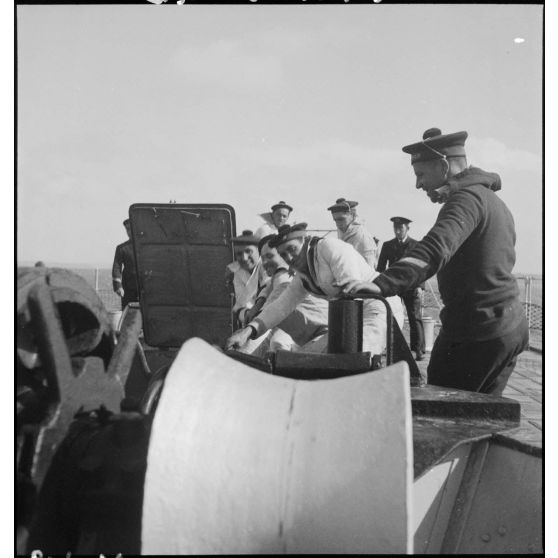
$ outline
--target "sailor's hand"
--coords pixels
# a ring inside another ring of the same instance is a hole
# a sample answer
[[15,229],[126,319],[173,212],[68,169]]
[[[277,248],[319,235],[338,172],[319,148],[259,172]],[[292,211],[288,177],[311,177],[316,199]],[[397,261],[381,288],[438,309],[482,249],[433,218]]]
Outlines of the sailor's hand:
[[118,296],[123,297],[124,297],[124,289],[121,287],[120,287],[115,291]]
[[343,293],[350,296],[354,296],[360,293],[364,293],[381,294],[380,288],[375,284],[371,282],[361,281],[356,280],[352,280],[343,284],[339,284],[336,286],[340,287]]
[[232,336],[228,338],[225,344],[225,350],[234,349],[238,349],[244,345],[249,340],[251,336],[253,331],[251,327],[248,327],[235,331]]
[[259,310],[259,308],[255,306],[253,308],[247,309],[244,315],[244,319],[245,323],[252,321],[254,317],[258,314]]

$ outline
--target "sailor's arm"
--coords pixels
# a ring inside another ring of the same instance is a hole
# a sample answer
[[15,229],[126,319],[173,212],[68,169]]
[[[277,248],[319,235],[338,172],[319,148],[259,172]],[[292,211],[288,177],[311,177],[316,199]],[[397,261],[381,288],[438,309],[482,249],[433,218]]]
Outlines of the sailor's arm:
[[244,328],[238,330],[225,342],[225,349],[238,348],[245,344],[250,339],[255,339],[267,331],[280,323],[290,314],[295,310],[298,304],[304,297],[306,292],[299,277],[295,277],[285,290],[279,297],[264,308],[261,313]]
[[391,265],[388,270],[375,277],[371,285],[353,280],[344,285],[343,292],[353,295],[360,291],[381,294],[386,297],[399,294],[422,285],[424,281],[432,276],[444,267],[479,224],[482,217],[483,208],[481,199],[472,191],[460,191],[455,193],[443,207],[434,226],[409,254]]

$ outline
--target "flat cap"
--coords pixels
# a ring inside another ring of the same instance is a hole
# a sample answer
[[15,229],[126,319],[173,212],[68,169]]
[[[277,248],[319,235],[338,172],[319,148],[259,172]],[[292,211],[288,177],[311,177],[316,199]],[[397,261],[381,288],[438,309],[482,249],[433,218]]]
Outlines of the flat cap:
[[271,210],[272,212],[278,209],[284,208],[289,210],[290,213],[293,209],[292,207],[285,202],[283,201],[279,201],[278,203],[274,204],[271,208]]
[[410,219],[404,217],[396,216],[389,219],[395,224],[398,225],[403,224],[407,225],[412,222]]
[[327,208],[330,212],[347,212],[358,205],[358,202],[354,201],[347,200],[344,198],[337,199],[335,204]]
[[274,238],[269,241],[269,246],[273,248],[278,246],[290,240],[297,238],[304,238],[307,234],[307,223],[302,222],[291,226],[287,224],[280,227],[277,234]]
[[259,240],[258,238],[254,236],[253,232],[250,230],[244,230],[241,235],[232,238],[233,245],[238,246],[244,246],[251,245],[258,246]]
[[422,141],[411,144],[403,147],[402,150],[411,155],[411,164],[419,162],[448,157],[462,156],[466,156],[464,145],[469,133],[464,131],[448,134],[443,134],[439,128],[430,128],[424,132]]

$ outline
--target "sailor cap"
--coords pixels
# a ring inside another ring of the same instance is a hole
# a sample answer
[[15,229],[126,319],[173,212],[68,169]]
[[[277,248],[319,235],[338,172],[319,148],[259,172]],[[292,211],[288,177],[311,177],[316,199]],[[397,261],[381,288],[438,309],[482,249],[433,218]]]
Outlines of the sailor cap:
[[232,238],[233,245],[238,246],[246,246],[251,245],[258,246],[259,240],[258,238],[254,236],[253,232],[250,230],[244,230],[241,235]]
[[347,212],[358,205],[358,201],[351,201],[344,198],[337,199],[335,204],[327,208],[327,209],[333,213],[336,212]]
[[411,155],[411,164],[418,162],[426,161],[449,157],[466,156],[464,145],[469,133],[464,131],[448,134],[443,134],[439,128],[430,128],[424,132],[422,141],[407,145],[402,148],[403,151]]
[[277,234],[274,238],[270,239],[269,244],[270,247],[277,247],[282,244],[290,240],[297,238],[304,238],[308,234],[306,230],[307,228],[307,223],[302,222],[291,226],[287,224],[280,227]]
[[407,225],[412,222],[410,219],[403,217],[395,216],[397,217],[391,217],[390,219],[394,224],[399,225],[403,224]]
[[272,213],[274,210],[284,208],[288,210],[289,210],[289,212],[293,211],[293,208],[284,201],[279,201],[278,203],[274,204],[271,208]]

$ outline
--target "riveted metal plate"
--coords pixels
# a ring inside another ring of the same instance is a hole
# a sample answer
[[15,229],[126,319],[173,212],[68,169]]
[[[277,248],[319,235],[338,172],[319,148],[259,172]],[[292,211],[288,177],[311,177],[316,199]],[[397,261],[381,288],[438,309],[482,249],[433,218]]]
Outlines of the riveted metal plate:
[[234,260],[232,237],[236,234],[234,208],[225,204],[134,204],[129,208],[143,323],[144,337],[148,345],[162,347],[178,347],[186,340],[192,337],[199,337],[211,343],[221,345],[232,332],[231,299],[224,280],[225,267]]

